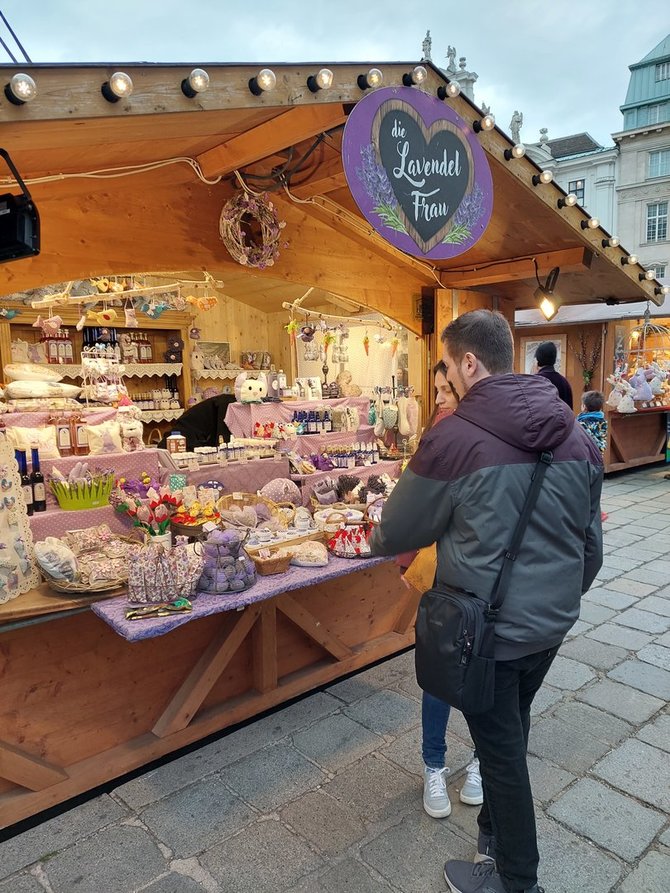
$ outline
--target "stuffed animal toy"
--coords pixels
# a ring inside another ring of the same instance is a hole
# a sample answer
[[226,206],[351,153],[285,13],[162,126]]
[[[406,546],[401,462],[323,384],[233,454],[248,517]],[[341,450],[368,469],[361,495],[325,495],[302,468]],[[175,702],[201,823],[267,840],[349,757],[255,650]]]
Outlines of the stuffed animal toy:
[[646,402],[651,401],[653,396],[651,387],[647,381],[643,369],[638,369],[635,374],[628,380],[634,391],[634,399],[640,401]]
[[129,452],[139,451],[144,449],[143,436],[143,425],[141,419],[141,410],[127,398],[122,397],[119,403],[119,407],[117,413],[117,420],[120,425],[123,450]]
[[241,403],[261,403],[263,399],[267,394],[265,383],[254,378],[248,377],[248,373],[244,372],[239,374],[235,381],[235,396],[237,401]]
[[634,403],[634,388],[629,382],[622,378],[620,384],[622,396],[616,408],[618,412],[625,414],[635,413],[637,410]]
[[356,397],[361,396],[362,392],[361,387],[354,383],[352,373],[347,370],[343,370],[338,375],[336,380],[341,396],[346,397]]
[[654,396],[660,396],[664,394],[664,385],[668,378],[668,372],[662,369],[657,362],[652,362],[648,370],[645,370],[645,374],[648,378],[651,389]]
[[44,334],[56,334],[61,329],[63,322],[62,318],[59,316],[53,316],[45,318],[38,316],[32,327],[41,328]]
[[621,383],[622,381],[622,376],[620,372],[617,372],[608,376],[607,382],[612,385],[612,389],[606,401],[606,405],[612,409],[616,409],[623,395],[624,391]]

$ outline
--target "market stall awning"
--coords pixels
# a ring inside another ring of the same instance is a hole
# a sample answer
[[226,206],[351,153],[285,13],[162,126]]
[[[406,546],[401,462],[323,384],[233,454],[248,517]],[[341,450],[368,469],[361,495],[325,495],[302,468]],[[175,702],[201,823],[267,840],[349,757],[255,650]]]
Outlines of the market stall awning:
[[[42,254],[0,266],[0,290],[5,294],[68,277],[161,268],[158,259],[166,254],[183,269],[204,269],[225,279],[237,273],[318,286],[319,270],[340,269],[344,260],[359,259],[341,279],[339,293],[380,306],[383,288],[367,295],[364,286],[365,267],[388,268],[388,281],[409,294],[424,286],[478,290],[513,303],[515,308],[533,308],[537,269],[543,279],[554,266],[561,269],[558,292],[562,303],[661,301],[659,282],[640,281],[641,266],[622,263],[626,250],[603,246],[608,234],[585,224],[589,216],[579,207],[558,207],[563,191],[553,183],[533,183],[539,170],[529,158],[504,158],[513,142],[498,128],[478,134],[491,166],[494,189],[493,216],[484,237],[463,255],[430,266],[390,246],[362,219],[345,181],[340,150],[342,128],[353,106],[365,95],[359,81],[373,66],[381,70],[385,85],[399,84],[416,63],[272,65],[277,85],[269,91],[249,89],[260,67],[228,64],[198,65],[209,73],[209,89],[189,98],[181,87],[194,65],[24,65],[37,87],[35,99],[22,105],[1,103],[2,143],[27,181],[42,217]],[[297,241],[312,256],[311,265],[293,264],[290,272],[277,265],[272,271],[242,270],[232,261],[218,240],[216,211],[237,187],[236,170],[251,188],[273,190],[281,213],[288,218],[289,251],[296,250]],[[100,90],[120,68],[132,79],[132,93],[110,103]],[[447,100],[465,121],[478,120],[482,112],[462,95]],[[432,94],[449,82],[440,70],[426,62],[427,78],[420,88]],[[307,82],[326,66],[333,73],[333,87],[312,92]],[[6,84],[18,68],[3,64],[0,69]]]

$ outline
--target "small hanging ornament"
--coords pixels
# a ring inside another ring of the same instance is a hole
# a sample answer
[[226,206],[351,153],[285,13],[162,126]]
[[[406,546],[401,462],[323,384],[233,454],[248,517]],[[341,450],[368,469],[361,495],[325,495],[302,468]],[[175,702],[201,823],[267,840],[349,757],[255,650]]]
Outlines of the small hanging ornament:
[[[219,224],[220,236],[233,259],[242,265],[262,269],[273,265],[279,256],[281,232],[285,225],[285,221],[280,221],[276,210],[268,194],[254,195],[246,191],[242,191],[229,200],[222,209]],[[255,223],[259,233],[251,233],[249,225],[250,220]]]
[[310,325],[303,325],[300,330],[300,334],[298,337],[305,342],[309,342],[313,340],[316,331],[314,327]]
[[369,346],[370,342],[369,337],[367,332],[366,330],[363,340],[363,346],[367,357],[368,355],[369,357]]
[[392,357],[395,357],[399,344],[399,340],[397,336],[394,336],[391,342],[391,353]]
[[291,344],[295,344],[296,340],[296,334],[298,330],[299,325],[297,321],[292,318],[285,327],[290,339]]
[[133,328],[138,327],[139,324],[136,315],[136,309],[132,306],[126,305],[124,309],[125,323],[126,328]]
[[20,311],[15,309],[0,308],[0,317],[5,319],[10,320],[19,315]]

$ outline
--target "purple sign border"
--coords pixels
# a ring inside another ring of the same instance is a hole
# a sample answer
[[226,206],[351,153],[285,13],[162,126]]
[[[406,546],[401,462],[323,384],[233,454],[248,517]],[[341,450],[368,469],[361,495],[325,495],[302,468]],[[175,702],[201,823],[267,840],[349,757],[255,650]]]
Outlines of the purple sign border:
[[[345,174],[350,191],[359,208],[367,220],[384,239],[407,254],[429,260],[446,259],[460,255],[468,250],[482,237],[489,223],[493,208],[493,185],[488,159],[473,130],[448,104],[415,88],[398,86],[378,89],[361,98],[349,116],[343,133],[342,154]],[[427,128],[443,118],[456,127],[468,143],[474,163],[473,189],[463,197],[460,208],[468,197],[476,193],[475,219],[469,221],[470,235],[461,241],[450,243],[439,243],[425,255],[410,235],[389,225],[376,209],[380,207],[380,190],[392,195],[392,188],[372,143],[372,127],[375,116],[382,104],[390,100],[402,100],[418,112]]]

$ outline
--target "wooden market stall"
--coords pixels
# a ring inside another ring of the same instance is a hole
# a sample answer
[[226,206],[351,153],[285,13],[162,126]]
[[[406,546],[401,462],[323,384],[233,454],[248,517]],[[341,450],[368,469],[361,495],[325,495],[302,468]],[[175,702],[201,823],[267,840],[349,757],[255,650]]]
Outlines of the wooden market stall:
[[[601,390],[607,399],[613,388],[608,379],[617,368],[629,365],[631,348],[635,354],[638,340],[633,332],[643,325],[646,311],[653,325],[666,328],[670,325],[666,307],[636,303],[615,305],[602,302],[596,305],[564,307],[552,322],[547,322],[537,310],[517,311],[515,318],[515,338],[519,371],[524,371],[523,364],[529,365],[536,345],[543,340],[553,340],[559,348],[561,356],[561,371],[570,381],[573,390],[575,413],[580,411],[580,394],[587,389]],[[657,405],[647,407],[638,402],[634,413],[622,413],[605,405],[608,427],[608,441],[604,459],[606,473],[667,461],[668,417],[670,400],[656,400]],[[652,346],[666,359],[670,358],[670,339],[665,338],[665,345],[659,342]]]
[[[0,105],[3,143],[30,189],[41,220],[40,255],[0,265],[0,294],[11,295],[52,283],[137,272],[198,277],[205,271],[225,284],[225,297],[214,312],[189,321],[246,349],[245,339],[260,334],[284,367],[291,368],[284,306],[314,287],[314,306],[380,312],[420,339],[413,380],[430,409],[430,369],[439,354],[439,332],[453,317],[476,307],[499,309],[512,321],[515,309],[533,306],[537,279],[560,267],[563,304],[603,299],[657,301],[657,283],[639,280],[640,267],[622,263],[623,250],[602,247],[607,235],[578,206],[559,206],[562,190],[541,180],[533,161],[513,155],[511,141],[498,128],[479,125],[483,114],[464,96],[447,97],[444,74],[428,64],[420,89],[433,98],[438,94],[473,129],[490,171],[493,209],[485,234],[474,245],[446,260],[426,262],[395,247],[363,218],[347,183],[342,160],[342,126],[366,92],[369,65],[331,65],[333,87],[313,92],[317,66],[277,65],[275,90],[257,90],[258,68],[245,65],[210,65],[208,91],[190,95],[181,88],[191,69],[182,65],[123,65],[135,88],[116,103],[100,92],[117,68],[107,65],[29,65],[38,92],[30,103]],[[265,599],[236,611],[196,618],[165,635],[129,642],[89,610],[89,600],[56,597],[43,587],[0,606],[0,826],[4,827],[194,741],[411,644],[417,597],[405,591],[392,564],[383,561],[341,569],[340,576],[288,592],[268,592]],[[239,189],[238,174],[256,189],[269,189],[285,228],[279,259],[268,269],[244,267],[232,260],[218,236],[221,208]],[[386,86],[402,85],[415,63],[379,65]],[[0,350],[7,356],[10,326],[22,325],[21,317],[0,319]],[[164,315],[156,330],[182,330],[187,322]],[[1,66],[7,82],[16,69]]]

